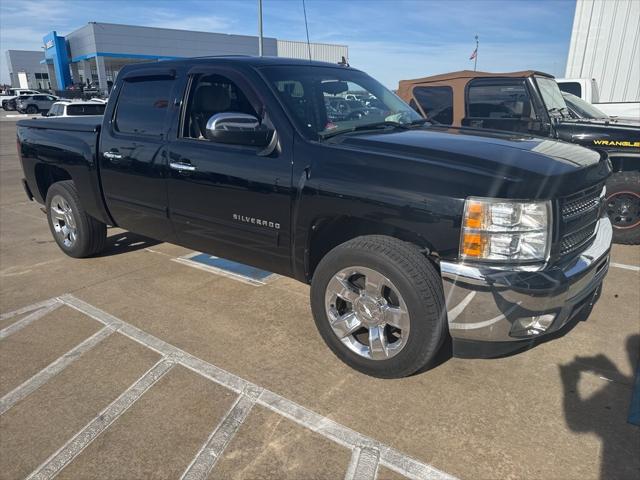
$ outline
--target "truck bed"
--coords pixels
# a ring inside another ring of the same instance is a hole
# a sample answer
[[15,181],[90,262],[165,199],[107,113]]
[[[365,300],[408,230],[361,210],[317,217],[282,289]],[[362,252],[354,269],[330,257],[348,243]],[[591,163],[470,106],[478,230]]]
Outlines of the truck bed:
[[46,200],[46,191],[51,182],[69,179],[74,181],[82,204],[88,213],[104,223],[112,223],[105,207],[101,188],[97,152],[99,137],[103,116],[80,116],[76,117],[42,118],[23,119],[17,122],[17,132],[20,156],[26,181],[35,200],[44,204]]
[[97,132],[101,127],[103,116],[98,115],[94,116],[61,117],[55,118],[34,118],[21,120],[17,122],[18,127],[40,128],[40,129],[59,130],[82,132]]

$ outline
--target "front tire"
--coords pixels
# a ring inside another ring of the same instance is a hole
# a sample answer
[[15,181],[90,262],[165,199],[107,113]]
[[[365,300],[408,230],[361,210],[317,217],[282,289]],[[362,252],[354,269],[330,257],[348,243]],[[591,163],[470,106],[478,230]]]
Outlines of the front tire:
[[26,113],[29,114],[34,114],[38,113],[38,109],[37,107],[33,105],[29,105],[26,109]]
[[75,258],[83,258],[95,255],[104,249],[106,238],[106,225],[87,214],[82,207],[73,181],[62,181],[53,184],[48,190],[46,198],[46,209],[50,229],[55,241],[64,253]]
[[362,373],[381,378],[398,378],[410,375],[427,365],[438,352],[447,333],[445,303],[440,275],[428,259],[413,245],[388,236],[363,236],[351,240],[334,248],[321,260],[314,273],[311,288],[311,304],[316,326],[327,345],[343,362]]
[[613,229],[613,242],[621,244],[640,244],[640,172],[634,171],[624,171],[622,172],[614,173],[607,182],[606,187],[607,191],[606,204],[607,213],[612,223]]

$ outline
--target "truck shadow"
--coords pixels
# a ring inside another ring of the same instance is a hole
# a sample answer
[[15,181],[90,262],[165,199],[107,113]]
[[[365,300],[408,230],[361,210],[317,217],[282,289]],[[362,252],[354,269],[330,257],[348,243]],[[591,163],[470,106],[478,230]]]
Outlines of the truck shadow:
[[[634,377],[623,374],[613,362],[604,355],[600,354],[588,357],[575,357],[572,362],[558,366],[564,390],[563,406],[567,425],[573,432],[585,434],[596,434],[600,439],[600,479],[628,479],[639,478],[640,468],[640,461],[637,453],[640,449],[640,428],[627,422],[634,381]],[[628,359],[633,372],[637,372],[640,346],[640,335],[633,335],[628,337],[626,344]],[[577,444],[569,448],[579,448]]]
[[103,251],[98,254],[97,257],[105,257],[127,253],[150,247],[162,242],[130,232],[122,232],[120,233],[108,236]]

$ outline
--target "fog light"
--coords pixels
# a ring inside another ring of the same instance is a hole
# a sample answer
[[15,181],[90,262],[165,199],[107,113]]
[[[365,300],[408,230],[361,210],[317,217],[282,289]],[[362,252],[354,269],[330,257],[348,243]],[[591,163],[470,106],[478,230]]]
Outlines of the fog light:
[[518,337],[531,336],[538,335],[545,332],[552,324],[557,314],[546,314],[537,316],[521,318],[515,322],[511,330],[511,335]]

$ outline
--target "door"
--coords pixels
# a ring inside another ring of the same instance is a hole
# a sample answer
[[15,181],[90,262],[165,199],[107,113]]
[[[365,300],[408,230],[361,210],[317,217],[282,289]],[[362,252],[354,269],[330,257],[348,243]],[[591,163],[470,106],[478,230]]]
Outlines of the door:
[[288,273],[290,262],[291,152],[289,148],[282,148],[268,156],[259,156],[260,147],[216,143],[205,138],[207,120],[214,114],[226,112],[246,113],[268,122],[263,116],[264,109],[262,103],[241,74],[229,68],[209,69],[202,73],[192,73],[184,103],[180,127],[169,147],[169,160],[170,164],[168,185],[170,214],[180,243],[196,250],[227,258],[279,273]]
[[132,71],[137,76],[125,76],[116,93],[118,102],[104,116],[110,118],[101,133],[100,152],[100,170],[106,205],[117,225],[125,229],[160,240],[175,241],[171,223],[168,217],[167,201],[167,172],[165,131],[169,109],[174,103],[175,72],[171,70],[162,71],[154,70],[145,75],[143,71]]

